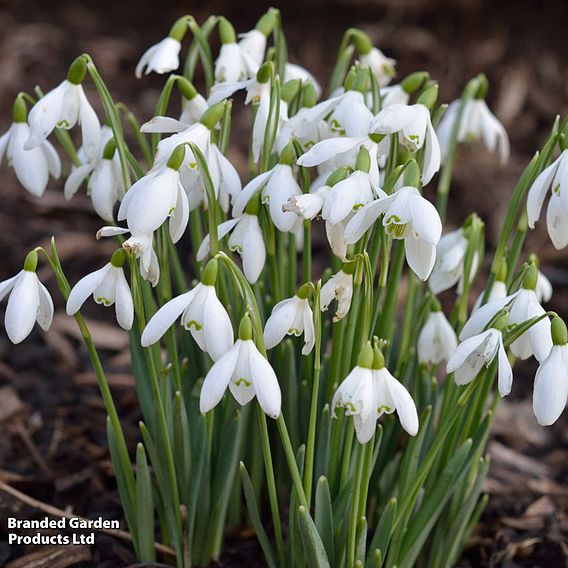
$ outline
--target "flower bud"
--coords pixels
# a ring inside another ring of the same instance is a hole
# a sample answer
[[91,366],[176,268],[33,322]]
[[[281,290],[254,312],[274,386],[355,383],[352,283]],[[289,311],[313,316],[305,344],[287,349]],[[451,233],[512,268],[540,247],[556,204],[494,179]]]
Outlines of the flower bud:
[[112,159],[115,153],[116,149],[116,143],[114,138],[111,138],[106,144],[104,148],[103,155],[103,159],[108,160]]
[[384,356],[381,350],[377,345],[373,349],[373,367],[371,367],[375,370],[379,370],[384,368],[385,367],[385,363]]
[[193,84],[187,79],[185,77],[179,76],[177,79],[177,86],[180,93],[186,100],[192,100],[197,95],[197,91]]
[[367,342],[361,349],[358,358],[357,362],[357,366],[370,369],[373,368],[374,356],[373,349],[370,342]]
[[420,170],[416,160],[412,159],[407,163],[405,168],[404,175],[404,185],[407,186],[418,187],[420,182]]
[[412,73],[405,78],[401,82],[401,86],[406,93],[411,94],[415,92],[423,86],[430,78],[430,74],[424,71],[420,71]]
[[311,282],[307,282],[300,287],[296,295],[301,299],[306,299],[309,297],[312,287],[312,286]]
[[211,286],[215,286],[218,270],[218,261],[213,258],[208,262],[203,271],[201,277],[201,281],[204,285]]
[[262,64],[259,68],[256,74],[256,78],[258,83],[265,84],[269,82],[274,73],[274,64],[270,61],[269,61]]
[[358,152],[356,162],[355,169],[368,173],[370,170],[371,163],[371,159],[370,154],[367,148],[362,144]]
[[166,166],[174,170],[179,171],[183,163],[184,157],[185,159],[186,145],[184,144],[179,144],[172,152]]
[[86,75],[87,70],[86,65],[86,59],[82,56],[78,56],[74,61],[69,68],[67,76],[67,79],[70,83],[78,85],[82,83]]
[[489,87],[487,77],[482,73],[478,75],[477,79],[479,83],[479,86],[474,96],[475,99],[485,99]]
[[281,97],[285,102],[289,103],[297,96],[300,91],[301,87],[301,79],[293,79],[288,81],[283,85],[281,93]]
[[14,123],[25,123],[27,120],[27,109],[25,101],[22,96],[18,95],[14,101],[13,106],[13,119]]
[[426,88],[420,95],[417,100],[417,104],[422,104],[430,110],[433,108],[436,103],[438,95],[439,86],[435,83]]
[[356,73],[354,77],[351,85],[349,89],[346,86],[346,90],[350,90],[358,91],[362,93],[367,93],[369,86],[369,73],[367,68],[361,69]]
[[360,55],[364,55],[368,53],[373,49],[373,45],[369,37],[366,33],[361,30],[353,28],[354,29],[349,30],[351,35],[352,42],[355,47],[357,51]]
[[239,327],[239,339],[244,341],[251,340],[253,335],[252,332],[252,323],[249,315],[247,312],[241,320]]
[[278,10],[271,8],[256,22],[255,29],[261,32],[264,36],[268,37],[273,30],[276,24],[278,15]]
[[223,17],[219,17],[218,22],[218,26],[220,39],[222,44],[229,44],[236,43],[236,34],[233,26],[227,19]]
[[110,262],[111,262],[112,266],[119,268],[123,267],[126,257],[126,253],[124,249],[123,248],[119,248],[112,254]]
[[551,322],[551,332],[553,344],[562,346],[568,344],[568,331],[565,323],[562,318],[558,317],[554,317]]
[[224,113],[225,107],[225,102],[224,101],[217,103],[206,110],[201,117],[200,122],[210,130],[213,130],[217,124],[221,119]]
[[535,290],[537,282],[538,276],[538,267],[534,264],[530,264],[528,269],[523,278],[522,288],[529,290]]
[[312,108],[317,102],[318,97],[317,92],[312,82],[306,82],[302,87],[302,105],[307,108]]
[[181,43],[184,37],[188,27],[187,17],[182,17],[175,22],[171,28],[169,33],[169,37],[176,40]]
[[38,260],[38,255],[36,251],[32,249],[27,255],[24,261],[23,270],[30,272],[35,272],[37,268]]
[[341,181],[347,178],[349,171],[347,167],[341,167],[333,172],[326,180],[326,186],[332,187]]
[[295,153],[293,143],[289,142],[284,148],[280,154],[279,163],[285,165],[292,166],[295,161]]

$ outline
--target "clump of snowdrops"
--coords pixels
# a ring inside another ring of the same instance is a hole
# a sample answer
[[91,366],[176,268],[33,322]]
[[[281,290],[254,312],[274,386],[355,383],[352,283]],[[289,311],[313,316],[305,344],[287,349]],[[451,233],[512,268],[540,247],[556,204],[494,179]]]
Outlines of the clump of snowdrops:
[[[47,332],[53,317],[53,301],[35,273],[39,259],[50,263],[69,315],[75,317],[94,367],[108,416],[108,443],[126,520],[140,562],[155,562],[157,541],[170,549],[160,560],[180,566],[205,565],[221,556],[227,528],[253,526],[268,566],[454,566],[487,501],[482,489],[490,462],[484,452],[496,405],[513,389],[513,362],[535,356],[539,364],[534,383],[534,410],[540,425],[551,425],[563,411],[568,393],[566,324],[541,306],[553,292],[535,257],[522,252],[527,230],[534,226],[549,195],[546,225],[556,249],[568,245],[568,162],[563,122],[557,119],[548,139],[527,166],[513,193],[492,260],[484,259],[484,223],[472,212],[458,229],[443,229],[456,152],[461,143],[482,143],[504,163],[510,154],[507,133],[485,103],[488,86],[484,75],[473,78],[451,105],[439,104],[437,82],[419,70],[395,83],[395,61],[376,48],[364,32],[352,28],[345,33],[326,92],[302,66],[289,63],[279,11],[270,8],[252,30],[238,36],[228,20],[212,16],[200,26],[190,15],[176,21],[167,37],[144,53],[135,72],[169,74],[152,117],[135,117],[123,103],[116,103],[91,58],[83,54],[71,64],[66,80],[48,92],[20,93],[14,102],[12,127],[0,138],[0,150],[26,190],[40,198],[49,180],[65,174],[65,197],[86,190],[104,224],[96,238],[114,238],[118,247],[107,263],[70,285],[55,246],[30,251],[19,274],[0,283],[0,298],[8,298],[4,327],[13,344],[26,339],[36,323]],[[117,323],[130,334],[132,367],[142,418],[136,455],[129,454],[117,410],[96,348],[80,310],[90,297],[103,306],[114,306]],[[243,113],[249,107],[248,172],[238,171],[228,158],[233,113]],[[92,80],[106,114],[99,118],[82,88]],[[329,241],[325,251],[312,249],[315,234]],[[486,284],[479,298],[471,297],[479,277]],[[68,132],[78,125],[81,133],[79,149]],[[54,137],[70,165],[62,168]],[[182,63],[179,54],[184,42],[190,46]]]

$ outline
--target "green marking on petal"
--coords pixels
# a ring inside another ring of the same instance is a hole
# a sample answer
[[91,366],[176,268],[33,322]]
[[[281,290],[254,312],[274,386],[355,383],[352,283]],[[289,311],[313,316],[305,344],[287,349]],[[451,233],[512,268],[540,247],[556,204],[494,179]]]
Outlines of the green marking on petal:
[[185,329],[189,330],[193,327],[194,327],[196,331],[200,331],[202,329],[202,325],[196,321],[195,320],[191,320],[191,321],[185,323],[184,325]]
[[233,383],[237,386],[241,386],[243,383],[247,388],[252,386],[252,382],[249,381],[242,377],[237,380]]

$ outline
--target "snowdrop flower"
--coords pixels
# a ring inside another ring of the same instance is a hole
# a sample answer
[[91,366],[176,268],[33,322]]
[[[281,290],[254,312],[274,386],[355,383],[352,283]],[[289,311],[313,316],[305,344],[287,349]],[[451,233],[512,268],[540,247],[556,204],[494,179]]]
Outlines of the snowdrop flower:
[[[464,340],[480,333],[500,311],[506,309],[510,310],[508,322],[508,329],[512,329],[536,317],[542,316],[545,312],[536,297],[535,289],[538,268],[533,264],[527,272],[523,280],[522,288],[513,294],[486,304],[473,313],[464,326],[460,334],[460,339]],[[534,355],[539,362],[543,361],[549,353],[552,346],[549,318],[544,318],[531,327],[512,343],[510,347],[514,355],[522,360]]]
[[271,349],[280,343],[286,335],[293,335],[298,337],[304,332],[304,346],[302,349],[302,355],[308,355],[312,350],[315,343],[315,335],[313,319],[313,313],[308,301],[307,297],[310,291],[309,284],[305,284],[300,289],[296,295],[280,302],[275,305],[272,312],[265,325],[264,334],[264,341],[267,349]]
[[381,215],[383,215],[383,225],[386,231],[392,238],[404,240],[405,251],[408,264],[418,277],[426,281],[432,270],[436,256],[436,247],[440,239],[442,228],[440,217],[434,206],[422,196],[416,187],[406,185],[390,196],[380,198],[370,202],[356,212],[346,226],[345,235],[346,243],[356,243]]
[[162,74],[176,70],[179,66],[179,54],[181,47],[181,42],[172,37],[167,37],[162,40],[145,51],[138,63],[135,70],[135,74],[137,78],[141,78],[143,73],[147,75],[152,72]]
[[508,395],[511,389],[513,379],[511,366],[504,348],[501,328],[505,325],[506,316],[502,316],[493,327],[476,335],[469,337],[462,342],[447,362],[446,373],[454,373],[454,379],[457,385],[469,384],[479,373],[483,367],[488,367],[497,356],[498,360],[498,389],[501,397]]
[[31,110],[28,119],[30,130],[30,135],[24,145],[24,150],[30,150],[43,144],[47,138],[56,127],[70,129],[78,123],[81,125],[82,139],[82,145],[86,155],[90,159],[96,159],[100,150],[100,124],[96,114],[86,97],[82,85],[86,72],[86,60],[81,56],[71,65],[66,79],[57,87],[38,100]]
[[382,51],[374,47],[369,52],[360,55],[359,62],[361,66],[370,68],[373,73],[376,77],[381,87],[388,85],[395,73],[394,67],[396,63],[395,60],[384,55]]
[[349,310],[353,294],[353,276],[356,266],[356,262],[350,262],[344,264],[343,268],[332,276],[322,287],[320,293],[320,303],[321,311],[326,311],[333,300],[337,300],[338,304],[333,320],[335,322],[339,321],[345,317]]
[[[379,155],[384,155],[388,155],[388,139],[378,140],[376,136],[372,134],[371,135],[359,137],[339,137],[322,140],[314,145],[304,154],[297,160],[297,164],[305,167],[324,166],[326,171],[333,170],[339,167],[346,166],[352,167],[355,163],[358,151],[361,145],[365,146],[369,153],[371,160],[369,174],[374,184],[378,186],[380,182],[379,161]],[[385,140],[387,144],[386,154],[383,152]]]
[[95,302],[107,306],[115,305],[117,322],[124,330],[131,330],[134,314],[134,309],[132,295],[127,281],[125,277],[123,267],[125,259],[125,253],[123,249],[119,249],[111,256],[111,261],[102,268],[85,276],[74,286],[69,295],[66,306],[67,315],[72,316],[76,314],[91,294]]
[[0,302],[9,294],[8,302],[5,314],[5,326],[8,337],[15,344],[22,342],[31,332],[36,321],[44,331],[48,330],[53,319],[54,307],[50,294],[37,277],[36,272],[38,257],[36,252],[32,251],[26,257],[23,269],[15,276],[0,283]]
[[[369,131],[369,126],[374,116],[367,106],[363,92],[365,91],[365,82],[368,78],[367,72],[360,71],[353,81],[353,88],[329,101],[331,104],[332,110],[327,120],[331,128],[332,133],[336,136],[359,137],[366,136]],[[362,79],[358,78],[364,73]]]
[[370,155],[365,146],[360,146],[354,172],[347,176],[345,169],[338,174],[344,178],[336,182],[332,173],[326,184],[330,189],[326,192],[322,212],[322,217],[331,224],[335,225],[343,221],[354,212],[358,210],[378,196],[387,197],[373,182],[369,174],[370,164]]
[[435,299],[432,300],[432,309],[425,324],[419,334],[417,347],[418,351],[418,357],[420,362],[435,365],[448,360],[457,348],[457,337],[455,332],[442,311],[439,302]]
[[244,47],[236,43],[236,35],[233,27],[225,18],[221,17],[218,25],[221,42],[222,43],[219,55],[215,63],[214,75],[216,84],[225,82],[232,83],[245,80],[254,77],[260,65],[247,53],[250,43],[245,42]]
[[385,108],[377,114],[371,123],[370,132],[383,135],[399,133],[399,142],[409,150],[415,152],[425,146],[424,163],[421,180],[426,185],[440,168],[440,148],[437,136],[431,121],[430,112],[427,107],[422,104],[406,105],[394,104]]
[[116,145],[113,138],[106,145],[101,158],[74,168],[65,183],[65,198],[69,200],[76,193],[84,179],[90,174],[87,188],[96,212],[104,221],[114,222],[114,208],[117,202],[124,196],[125,190],[120,164],[115,158]]
[[171,300],[162,306],[149,321],[144,330],[141,339],[142,346],[147,347],[157,342],[181,314],[181,323],[184,328],[189,330],[200,349],[208,353],[214,361],[218,360],[233,347],[233,331],[230,319],[225,309],[217,297],[215,289],[215,284],[218,268],[216,260],[212,259],[207,265],[204,271],[200,282],[191,290]]
[[381,108],[385,108],[392,105],[397,104],[407,105],[410,98],[410,94],[404,89],[403,85],[391,85],[380,88]]
[[556,160],[539,174],[529,190],[527,198],[527,206],[528,226],[533,229],[540,216],[545,198],[550,189],[550,199],[548,204],[546,220],[548,233],[554,246],[558,250],[562,249],[568,245],[568,150],[564,150]]
[[[510,149],[508,136],[502,124],[490,111],[484,99],[469,99],[465,105],[459,130],[457,136],[457,142],[483,141],[488,151],[493,152],[498,151],[501,163],[505,163],[509,159]],[[436,130],[441,147],[442,159],[446,160],[453,131],[461,101],[457,100],[451,103],[442,117]]]
[[277,378],[273,369],[267,360],[258,350],[252,338],[252,325],[247,314],[241,322],[239,329],[239,337],[231,349],[220,358],[211,368],[205,377],[200,396],[200,409],[201,413],[207,413],[219,403],[228,387],[237,402],[243,406],[247,404],[256,396],[261,409],[269,416],[274,419],[279,417],[281,409],[281,393]]
[[[122,245],[124,249],[139,258],[140,272],[143,279],[148,281],[155,287],[159,281],[160,271],[158,258],[153,247],[153,234],[147,235],[131,235]],[[96,236],[97,240],[103,237],[113,237],[131,232],[126,228],[114,226],[107,226],[98,230]]]
[[335,394],[332,401],[332,410],[334,418],[336,408],[340,407],[345,408],[345,415],[353,416],[357,439],[362,444],[366,444],[372,437],[376,428],[377,420],[385,413],[390,414],[396,411],[403,428],[412,436],[417,434],[419,426],[418,416],[414,402],[407,390],[384,366],[384,359],[381,352],[377,349],[374,354],[369,343],[362,348],[357,365],[342,382]]
[[26,105],[22,97],[16,97],[13,108],[13,123],[8,130],[0,138],[0,163],[5,153],[9,165],[13,167],[18,180],[28,192],[35,196],[40,197],[45,191],[50,175],[55,179],[59,178],[61,171],[61,165],[59,157],[55,149],[49,141],[44,140],[37,146],[28,150],[23,147],[30,136],[30,129],[26,121],[27,117]]
[[237,217],[242,215],[249,202],[260,192],[262,203],[268,204],[271,219],[279,231],[288,232],[293,230],[297,224],[298,216],[289,210],[283,210],[283,206],[292,198],[302,194],[300,187],[296,181],[292,167],[294,152],[291,142],[284,149],[280,155],[279,163],[268,171],[257,176],[247,184],[237,196],[234,202],[233,215]]
[[[436,250],[436,260],[429,279],[428,284],[433,294],[438,294],[453,287],[454,285],[458,284],[457,293],[462,294],[464,283],[464,262],[468,247],[468,239],[462,227],[441,237]],[[470,280],[472,281],[477,271],[479,260],[479,255],[475,251],[470,272]]]
[[[222,223],[218,227],[218,236],[219,240],[231,233],[228,244],[230,250],[237,253],[242,257],[243,271],[248,281],[252,284],[256,282],[263,270],[266,258],[266,250],[258,218],[258,202],[253,202],[247,208],[246,212],[240,216]],[[197,252],[196,258],[199,263],[208,256],[210,251],[210,236],[206,235]]]
[[165,167],[157,167],[133,184],[123,198],[117,215],[118,221],[127,220],[128,230],[135,236],[149,236],[170,217],[169,229],[172,242],[177,242],[182,236],[187,226],[189,217],[189,207],[186,193],[181,185],[179,171],[185,155],[186,146],[179,146],[172,154]]
[[538,422],[542,426],[552,425],[561,415],[566,405],[568,398],[568,333],[565,324],[561,318],[554,317],[551,324],[553,343],[550,353],[540,364],[535,377],[533,400],[533,409]]

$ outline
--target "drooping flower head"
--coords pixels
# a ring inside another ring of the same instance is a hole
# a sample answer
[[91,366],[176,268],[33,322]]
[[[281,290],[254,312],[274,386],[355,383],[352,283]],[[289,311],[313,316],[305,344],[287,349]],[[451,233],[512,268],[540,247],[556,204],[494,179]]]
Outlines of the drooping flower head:
[[53,317],[54,308],[50,293],[39,280],[36,273],[38,258],[37,252],[33,251],[26,256],[23,269],[15,276],[0,283],[0,302],[9,294],[5,317],[5,326],[8,337],[15,344],[22,342],[31,332],[36,322],[45,332],[50,328]]
[[112,256],[110,261],[104,267],[85,276],[74,286],[69,295],[66,306],[67,314],[71,316],[76,314],[91,294],[95,302],[107,306],[115,305],[117,322],[124,330],[131,330],[134,314],[134,309],[132,295],[124,273],[123,267],[125,259],[125,253],[124,249],[118,249]]
[[417,348],[418,354],[418,358],[421,363],[428,363],[434,365],[438,365],[443,361],[447,361],[453,354],[457,347],[457,335],[441,309],[440,303],[434,297],[431,302],[431,311],[426,321],[419,334]]
[[8,130],[0,138],[0,163],[5,153],[9,165],[13,168],[18,180],[28,192],[35,196],[40,197],[46,189],[50,175],[57,180],[61,173],[61,165],[59,157],[53,145],[47,140],[43,140],[36,146],[30,149],[25,148],[26,143],[30,136],[30,128],[27,123],[27,112],[24,97],[18,96],[14,102],[13,111],[13,123]]
[[181,314],[181,325],[189,331],[199,347],[210,355],[215,362],[229,351],[233,344],[233,331],[230,319],[225,309],[217,297],[215,289],[215,283],[217,275],[217,261],[213,258],[207,265],[203,272],[201,281],[192,290],[174,298],[162,306],[150,320],[143,331],[141,341],[142,345],[146,347],[156,342],[161,338]]
[[247,313],[241,322],[239,329],[239,337],[231,349],[226,353],[211,367],[204,380],[200,396],[200,409],[201,413],[207,413],[219,403],[228,387],[237,402],[243,406],[247,404],[256,396],[260,406],[267,415],[274,419],[279,417],[281,409],[281,393],[277,377],[272,367],[265,357],[260,353],[253,340],[252,327],[250,319]]
[[384,358],[378,349],[373,350],[369,342],[361,349],[357,365],[343,381],[334,395],[332,402],[332,411],[335,417],[335,410],[339,407],[345,408],[345,414],[353,417],[357,438],[361,444],[367,443],[372,437],[376,429],[377,420],[385,413],[390,414],[396,411],[402,426],[412,437],[418,432],[419,424],[415,404],[407,390],[384,366]]
[[86,62],[83,56],[77,58],[70,68],[66,79],[57,87],[38,100],[31,110],[28,118],[30,133],[28,138],[24,145],[24,150],[30,150],[43,144],[56,127],[67,129],[73,128],[78,122],[81,126],[82,144],[86,156],[90,159],[96,159],[100,150],[100,124],[96,114],[86,97],[83,88],[82,83],[86,75]]

